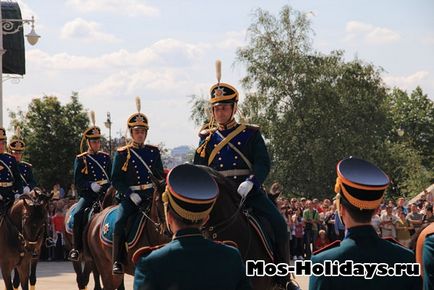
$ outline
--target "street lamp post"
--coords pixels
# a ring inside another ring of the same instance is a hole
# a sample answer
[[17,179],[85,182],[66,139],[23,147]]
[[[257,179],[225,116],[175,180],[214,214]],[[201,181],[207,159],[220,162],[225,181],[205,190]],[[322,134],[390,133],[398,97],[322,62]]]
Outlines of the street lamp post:
[[112,151],[112,147],[111,130],[111,125],[112,125],[110,112],[107,112],[107,119],[105,123],[104,121],[105,127],[109,129],[109,151],[111,157]]
[[3,35],[13,34],[18,32],[25,24],[31,24],[31,29],[30,33],[26,35],[27,40],[31,45],[35,45],[38,41],[40,37],[34,30],[34,16],[30,19],[3,19],[2,16],[1,5],[0,1],[0,21],[1,25],[0,38],[0,70],[1,68],[0,77],[0,127],[3,126],[3,56],[6,51],[3,46]]

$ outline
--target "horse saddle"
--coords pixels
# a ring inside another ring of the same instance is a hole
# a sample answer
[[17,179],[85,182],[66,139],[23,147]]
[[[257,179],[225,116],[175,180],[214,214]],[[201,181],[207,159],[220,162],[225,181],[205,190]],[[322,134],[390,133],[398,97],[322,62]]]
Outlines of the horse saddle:
[[269,222],[266,218],[259,215],[253,215],[251,210],[244,210],[244,214],[247,218],[251,227],[252,227],[259,238],[263,246],[271,260],[274,261],[274,255],[273,246],[271,246],[275,244],[275,239],[274,232]]
[[[70,209],[69,216],[66,217],[65,224],[65,231],[70,234],[73,235],[74,220],[74,215],[75,215],[78,203],[76,203],[72,205]],[[92,206],[85,209],[85,211],[82,223],[83,223],[83,226],[87,224],[87,223],[96,211],[95,212],[95,207]]]
[[[140,211],[139,211],[128,219],[126,230],[127,234],[127,243],[129,249],[135,246],[142,234],[145,226],[146,218],[144,214]],[[100,228],[100,232],[99,236],[102,243],[108,247],[112,247],[113,239],[114,227],[118,213],[119,205],[110,209],[105,215],[103,219],[103,222]]]
[[[73,235],[74,233],[73,229],[74,227],[74,216],[77,210],[77,207],[78,203],[76,203],[71,206],[71,208],[69,212],[69,216],[66,217],[65,224],[65,231],[69,234]],[[96,206],[92,206],[85,209],[84,212],[82,224],[83,228],[95,213],[99,212],[99,208],[95,207]]]

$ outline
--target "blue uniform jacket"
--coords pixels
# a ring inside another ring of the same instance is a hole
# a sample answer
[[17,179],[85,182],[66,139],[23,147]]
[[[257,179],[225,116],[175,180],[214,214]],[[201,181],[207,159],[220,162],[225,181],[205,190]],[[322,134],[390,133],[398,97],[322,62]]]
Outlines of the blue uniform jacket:
[[116,151],[114,158],[112,174],[112,182],[114,187],[118,190],[121,198],[128,197],[133,192],[152,194],[153,190],[152,188],[144,190],[133,190],[129,188],[132,186],[152,184],[151,175],[144,165],[132,151],[137,153],[149,167],[153,174],[158,179],[162,179],[164,175],[162,163],[159,148],[151,145],[145,145],[140,148],[131,144],[120,148]]
[[22,161],[18,163],[18,167],[22,178],[24,188],[26,186],[28,186],[31,190],[36,186],[36,182],[33,175],[32,169],[32,165],[29,163]]
[[209,290],[232,290],[251,289],[250,285],[245,273],[245,267],[238,250],[232,247],[221,244],[208,240],[203,237],[198,229],[189,228],[178,231],[174,239],[163,247],[148,253],[144,255],[139,259],[135,269],[134,282],[134,290]]
[[[245,129],[232,139],[230,143],[236,147],[252,164],[252,173],[245,175],[237,176],[237,175],[228,177],[238,184],[246,180],[247,177],[251,174],[254,175],[254,181],[257,188],[259,188],[268,176],[270,169],[270,158],[263,138],[257,126],[247,125]],[[224,171],[236,169],[249,169],[247,165],[238,153],[227,144],[222,148],[210,164],[208,165],[208,161],[212,151],[223,139],[217,132],[213,132],[205,150],[206,153],[203,159],[197,151],[194,158],[194,163],[202,165],[209,166],[218,171]],[[224,138],[241,125],[238,125],[233,128],[219,131]],[[205,134],[201,134],[200,147],[204,142],[210,133],[208,130]]]
[[[377,234],[372,226],[368,225],[349,228],[346,236],[339,246],[319,252],[312,257],[312,263],[322,263],[327,260],[343,262],[347,260],[351,260],[355,263],[385,263],[392,267],[396,263],[415,263],[415,257],[412,251],[400,245],[380,238]],[[314,290],[345,290],[367,290],[382,290],[386,289],[401,290],[412,290],[421,289],[421,282],[420,277],[394,276],[374,276],[371,280],[364,277],[346,276],[314,276],[310,276],[309,289]]]
[[[104,152],[100,151],[94,154],[90,154],[89,152],[85,152],[77,156],[74,163],[74,182],[80,196],[81,197],[95,197],[96,193],[93,192],[90,185],[94,182],[100,182],[102,186],[100,193],[104,193],[110,185],[110,180],[109,180],[111,169],[111,162],[110,155]],[[105,172],[89,157],[89,155],[94,159],[104,168]]]
[[16,160],[13,156],[7,153],[0,153],[0,193],[4,198],[8,198],[10,199],[14,197],[14,194],[22,194],[23,190],[23,185]]

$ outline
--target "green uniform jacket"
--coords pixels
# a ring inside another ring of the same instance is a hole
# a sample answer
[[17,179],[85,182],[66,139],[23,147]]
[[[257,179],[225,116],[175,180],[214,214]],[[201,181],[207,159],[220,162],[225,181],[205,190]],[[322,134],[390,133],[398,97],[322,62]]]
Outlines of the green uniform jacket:
[[[351,260],[355,263],[386,263],[390,267],[397,263],[415,263],[415,258],[413,252],[402,246],[380,238],[371,225],[354,227],[349,229],[345,239],[341,242],[339,246],[317,253],[312,258],[312,263],[322,263],[327,260],[343,262],[347,260]],[[400,290],[412,290],[421,289],[422,284],[420,277],[415,276],[411,277],[405,275],[400,277],[394,276],[374,276],[371,280],[364,277],[344,276],[310,276],[309,290],[341,290],[356,290],[360,289],[367,290],[383,290],[387,289]]]
[[197,229],[190,228],[178,231],[174,239],[163,247],[151,252],[146,253],[139,259],[135,269],[134,282],[134,290],[216,290],[220,290],[251,289],[239,251],[232,247],[221,244],[205,239]]

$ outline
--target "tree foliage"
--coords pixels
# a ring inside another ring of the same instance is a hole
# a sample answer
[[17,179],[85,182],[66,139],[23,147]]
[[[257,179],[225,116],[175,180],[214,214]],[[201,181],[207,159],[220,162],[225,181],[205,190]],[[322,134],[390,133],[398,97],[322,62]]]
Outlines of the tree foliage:
[[[429,178],[432,174],[433,140],[432,101],[418,88],[409,96],[397,89],[391,93],[382,81],[380,68],[358,59],[345,61],[342,51],[334,51],[328,54],[321,54],[312,49],[312,31],[307,15],[285,5],[277,17],[261,9],[257,10],[253,22],[248,31],[248,45],[237,50],[237,61],[245,66],[247,73],[241,82],[248,92],[241,108],[251,122],[259,124],[267,142],[273,164],[269,182],[276,180],[283,184],[287,194],[310,196],[331,196],[336,176],[335,168],[338,161],[349,156],[355,156],[369,160],[379,165],[402,187],[403,193],[414,194],[429,185]],[[398,127],[406,132],[403,139],[396,135]],[[197,106],[193,113],[201,111]]]
[[22,136],[26,144],[25,158],[32,164],[35,177],[39,185],[49,190],[54,184],[59,183],[65,187],[72,183],[72,175],[73,163],[75,156],[79,153],[79,147],[83,131],[89,126],[89,120],[87,114],[79,100],[77,94],[73,93],[69,102],[64,105],[62,105],[56,96],[47,96],[33,99],[26,111],[10,112],[12,126],[20,126],[22,129]]

